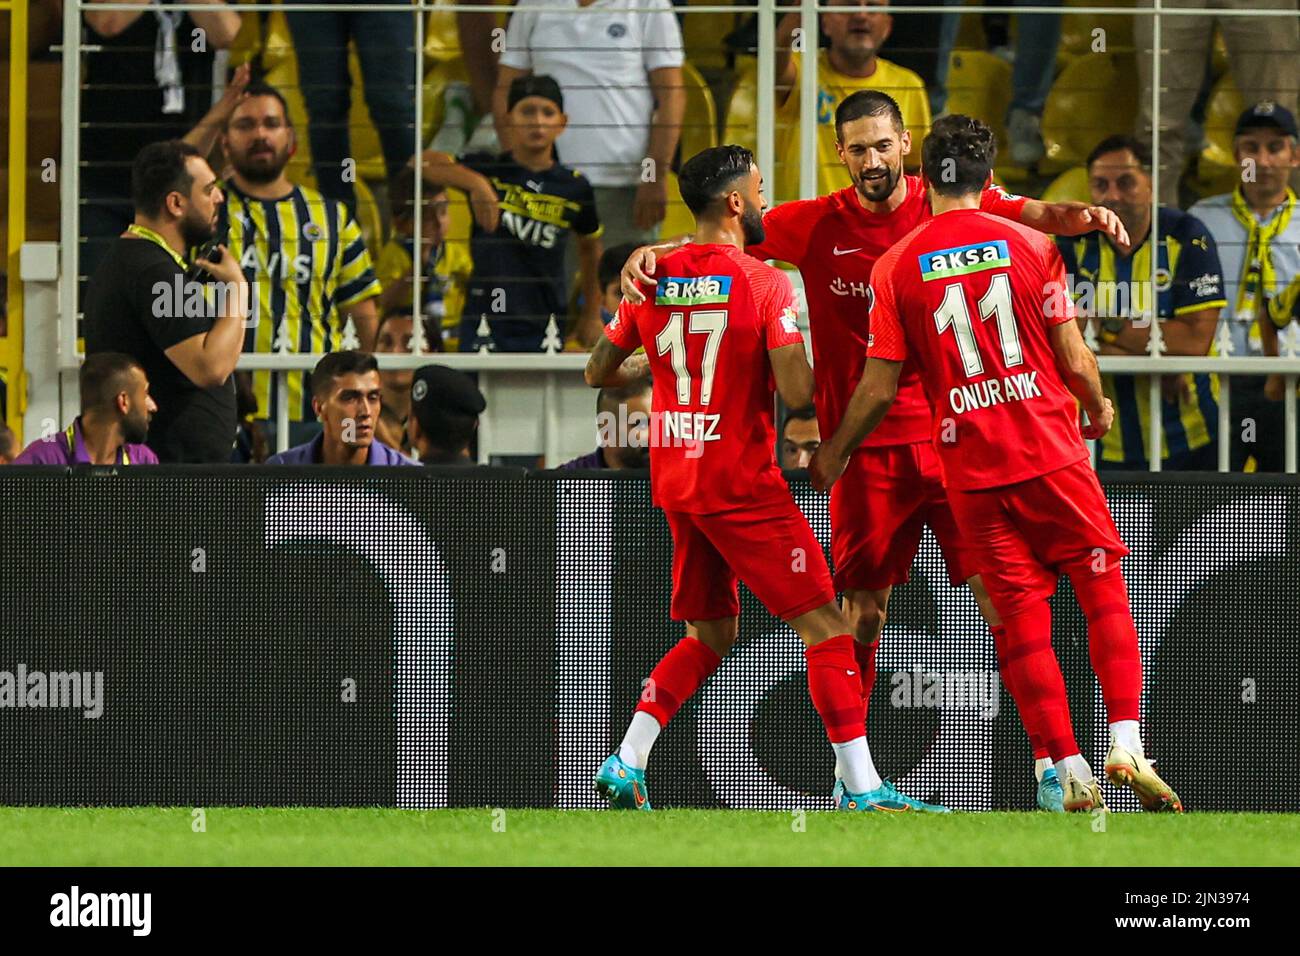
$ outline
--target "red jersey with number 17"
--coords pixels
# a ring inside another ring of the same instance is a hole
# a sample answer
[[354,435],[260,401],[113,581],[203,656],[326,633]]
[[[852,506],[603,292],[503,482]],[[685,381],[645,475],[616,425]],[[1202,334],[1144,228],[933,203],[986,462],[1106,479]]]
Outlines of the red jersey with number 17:
[[[875,263],[893,244],[933,216],[920,176],[904,176],[902,203],[888,214],[864,210],[853,186],[819,198],[784,203],[764,215],[765,241],[746,249],[750,255],[789,262],[799,269],[808,306],[816,388],[816,408],[822,437],[826,439],[836,431],[864,369],[868,326],[868,281]],[[916,370],[905,366],[900,379],[898,397],[881,425],[864,443],[869,446],[909,444],[929,440],[930,413]],[[1027,200],[993,186],[981,195],[981,209],[1017,221]]]
[[666,510],[705,514],[756,505],[791,496],[775,460],[774,380],[768,350],[802,343],[791,282],[784,274],[729,245],[691,243],[660,258],[655,265],[655,288],[639,306],[624,300],[604,332],[613,344],[628,351],[644,344],[653,379],[650,462],[653,503]]
[[873,299],[867,357],[909,362],[917,368],[933,413],[933,437],[947,488],[973,490],[1011,484],[1052,472],[1088,457],[1079,429],[1077,405],[1058,372],[1048,328],[1076,319],[1061,257],[1050,237],[972,208],[941,214],[904,237],[877,262],[871,281]]

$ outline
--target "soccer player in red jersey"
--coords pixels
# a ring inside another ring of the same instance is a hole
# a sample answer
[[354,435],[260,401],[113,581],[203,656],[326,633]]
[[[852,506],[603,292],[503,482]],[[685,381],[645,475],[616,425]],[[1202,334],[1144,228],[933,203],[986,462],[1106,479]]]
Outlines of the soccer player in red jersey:
[[[789,623],[804,643],[810,695],[834,748],[844,787],[838,806],[847,810],[944,810],[901,795],[877,774],[867,745],[855,643],[835,595],[821,548],[776,465],[773,384],[787,405],[805,408],[813,398],[813,378],[798,328],[792,287],[784,273],[744,254],[743,247],[763,241],[761,177],[747,148],[726,146],[705,150],[684,163],[679,176],[682,197],[697,219],[693,241],[658,260],[651,297],[636,306],[625,300],[589,360],[585,380],[594,387],[620,386],[650,371],[653,377],[650,453],[652,498],[665,513],[674,541],[672,616],[694,627],[655,667],[621,746],[598,770],[595,787],[617,808],[650,809],[643,777],[648,755],[662,727],[714,671],[737,638],[739,578],[774,615]],[[632,356],[644,343],[645,355]]]
[[1002,671],[1029,733],[1042,741],[1062,776],[1066,810],[1104,809],[1100,789],[1074,738],[1063,679],[1051,645],[1050,599],[1061,573],[1068,574],[1088,622],[1091,659],[1103,693],[1112,738],[1105,773],[1117,785],[1130,786],[1147,809],[1181,811],[1181,802],[1145,759],[1138,719],[1142,687],[1141,658],[1119,559],[1129,551],[1118,535],[1081,436],[1075,398],[1089,415],[1082,437],[1101,438],[1113,423],[1114,409],[1103,396],[1095,358],[1080,336],[1060,254],[1046,236],[981,211],[981,192],[990,181],[995,145],[991,130],[968,116],[948,116],[935,123],[923,146],[922,167],[936,215],[900,240],[878,261],[872,274],[866,370],[833,437],[822,445],[810,468],[815,486],[825,488],[847,469],[853,451],[886,417],[908,364],[918,373],[931,408],[933,438],[953,513],[1002,623],[995,639]]
[[[866,356],[868,282],[874,262],[895,242],[932,216],[920,177],[903,174],[904,157],[911,152],[911,138],[895,100],[883,93],[864,89],[845,98],[836,109],[837,146],[854,184],[828,196],[782,204],[764,216],[765,240],[746,249],[751,256],[788,262],[800,269],[809,312],[816,385],[816,409],[822,436],[834,434],[862,374]],[[935,532],[954,586],[968,581],[984,617],[996,634],[1001,625],[976,574],[946,499],[929,430],[929,409],[916,370],[904,367],[897,400],[881,427],[853,456],[845,476],[833,489],[830,504],[834,582],[854,634],[864,701],[869,702],[876,675],[876,657],[892,586],[906,582],[926,524]],[[1010,195],[991,186],[980,193],[981,209],[1046,232],[1070,236],[1100,228],[1122,244],[1129,240],[1113,211],[1080,203],[1047,203]],[[1045,809],[1061,809],[1061,790],[1042,741],[1031,739],[1039,781],[1038,804]],[[623,292],[633,303],[642,300],[636,283],[672,243],[638,249],[623,272]]]

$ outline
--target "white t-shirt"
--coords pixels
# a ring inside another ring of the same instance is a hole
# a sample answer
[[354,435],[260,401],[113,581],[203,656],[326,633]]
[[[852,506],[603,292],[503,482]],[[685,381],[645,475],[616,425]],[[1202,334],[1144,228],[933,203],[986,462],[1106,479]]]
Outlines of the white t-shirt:
[[[509,21],[501,65],[555,78],[561,88],[570,124],[557,141],[560,162],[583,173],[595,186],[627,186],[641,182],[642,161],[646,158],[654,103],[648,76],[652,70],[681,66],[684,58],[680,28],[669,0],[598,0],[579,12],[578,0],[519,0]],[[630,12],[636,8],[655,8],[653,12]]]

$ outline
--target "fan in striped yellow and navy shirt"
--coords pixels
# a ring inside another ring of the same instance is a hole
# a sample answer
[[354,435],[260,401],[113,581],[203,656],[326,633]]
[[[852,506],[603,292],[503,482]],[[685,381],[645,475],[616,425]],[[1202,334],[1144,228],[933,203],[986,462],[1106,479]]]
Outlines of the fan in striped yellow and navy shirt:
[[[1098,232],[1058,241],[1080,313],[1097,324],[1101,354],[1146,355],[1150,324],[1138,320],[1151,309],[1150,174],[1145,147],[1118,135],[1099,145],[1088,162],[1092,202],[1114,209],[1137,244],[1126,256]],[[1220,263],[1214,241],[1201,221],[1177,209],[1159,209],[1155,308],[1168,354],[1214,355],[1213,336],[1221,309],[1226,305]],[[1218,377],[1207,373],[1165,377],[1162,399],[1162,469],[1167,470],[1216,470]],[[1098,468],[1145,470],[1149,467],[1147,443],[1150,429],[1149,376],[1102,375],[1103,391],[1115,407],[1115,424],[1099,444]]]
[[[314,353],[338,350],[348,318],[352,319],[362,349],[372,347],[377,324],[376,298],[380,290],[359,226],[343,203],[323,197],[317,190],[292,183],[284,173],[295,139],[281,93],[264,84],[249,84],[248,93],[231,114],[222,142],[234,173],[223,183],[227,198],[221,210],[218,234],[241,264],[254,293],[254,320],[246,333],[245,350],[263,353],[278,352],[283,341],[289,352]],[[305,387],[305,373],[295,372],[288,376],[289,421],[314,421],[310,389]],[[277,406],[270,372],[255,372],[252,383],[260,418],[275,419]]]

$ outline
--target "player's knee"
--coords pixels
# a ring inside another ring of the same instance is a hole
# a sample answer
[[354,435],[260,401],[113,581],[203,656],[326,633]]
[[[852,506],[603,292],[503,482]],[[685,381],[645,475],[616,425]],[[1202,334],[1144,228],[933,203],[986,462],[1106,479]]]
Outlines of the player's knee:
[[877,602],[869,600],[850,603],[846,609],[849,631],[857,642],[867,645],[875,643],[879,640],[886,620],[886,608]]

